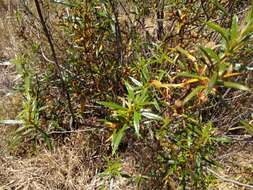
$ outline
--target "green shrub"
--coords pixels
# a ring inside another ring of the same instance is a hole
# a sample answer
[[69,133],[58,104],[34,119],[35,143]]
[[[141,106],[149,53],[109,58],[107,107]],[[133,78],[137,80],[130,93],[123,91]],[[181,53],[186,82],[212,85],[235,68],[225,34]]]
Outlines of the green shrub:
[[[26,40],[21,58],[17,63],[24,81],[21,89],[25,99],[20,117],[24,122],[24,126],[18,129],[18,137],[29,138],[40,141],[41,137],[51,147],[50,135],[52,131],[63,130],[67,133],[85,125],[96,128],[98,124],[93,122],[103,118],[104,123],[112,133],[112,157],[119,153],[122,140],[126,136],[142,142],[144,146],[156,147],[154,152],[150,153],[156,166],[147,172],[152,178],[158,180],[158,186],[177,186],[183,189],[206,189],[208,184],[208,174],[206,168],[215,163],[212,156],[218,143],[228,141],[221,136],[217,136],[215,125],[202,111],[213,104],[212,101],[222,101],[224,94],[228,93],[227,89],[240,90],[251,94],[251,88],[248,75],[247,66],[243,59],[247,58],[252,47],[250,42],[253,30],[253,8],[242,21],[232,14],[239,6],[239,0],[232,4],[228,3],[232,10],[227,10],[226,3],[219,1],[197,1],[193,3],[189,1],[126,1],[104,0],[88,1],[74,0],[72,1],[60,1],[44,2],[42,12],[42,5],[37,0],[37,6],[23,4],[25,11],[17,14],[22,36]],[[104,173],[112,178],[120,175],[121,168],[119,163],[109,163],[108,169]],[[148,20],[156,26],[146,26]],[[40,14],[40,20],[34,18],[36,14]],[[104,107],[110,108],[110,114]],[[148,28],[153,29],[154,34]]]

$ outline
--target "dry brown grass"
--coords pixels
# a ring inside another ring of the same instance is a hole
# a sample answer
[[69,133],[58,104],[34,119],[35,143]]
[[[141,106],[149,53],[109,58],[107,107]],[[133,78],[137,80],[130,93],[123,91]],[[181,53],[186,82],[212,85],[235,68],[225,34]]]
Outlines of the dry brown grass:
[[18,52],[18,46],[19,44],[17,36],[15,35],[16,25],[13,23],[17,22],[15,20],[15,13],[14,11],[16,7],[16,0],[0,0],[0,48],[0,60],[5,59],[13,58],[15,57],[17,52]]
[[[248,141],[250,142],[239,142],[235,143],[231,146],[225,147],[220,151],[217,157],[217,161],[219,162],[222,167],[218,169],[218,173],[222,176],[228,178],[226,179],[235,180],[242,183],[247,184],[253,185],[253,151],[252,153],[253,147],[253,142]],[[215,180],[213,184],[211,185],[210,190],[244,190],[251,189],[243,186],[239,186],[234,183],[225,181],[221,179],[217,178],[219,179]]]
[[[55,147],[54,151],[50,152],[46,149],[34,151],[30,148],[28,154],[19,156],[9,153],[8,143],[10,135],[13,131],[13,127],[0,126],[0,190],[9,189],[21,189],[42,190],[46,189],[59,190],[91,190],[96,189],[109,188],[110,181],[106,178],[100,178],[98,174],[102,172],[106,167],[104,157],[110,155],[107,150],[110,145],[106,144],[102,141],[98,144],[99,141],[89,141],[90,135],[84,134],[78,134],[72,135],[68,141]],[[249,142],[236,143],[226,148],[221,150],[217,160],[222,164],[223,168],[218,170],[219,173],[229,178],[248,184],[253,183],[253,144]],[[0,0],[0,59],[7,59],[15,57],[17,51],[18,53],[19,42],[14,34],[15,28],[13,13],[14,1]],[[0,119],[15,119],[20,108],[21,96],[11,94],[11,89],[17,76],[12,68],[0,68]],[[136,168],[143,157],[146,167],[144,170],[148,168],[148,164],[153,159],[148,157],[150,150],[143,149],[139,150],[134,146],[129,148],[122,158],[123,172],[129,175],[138,175]],[[224,127],[224,125],[238,122],[241,118],[236,116],[242,115],[242,118],[249,113],[252,97],[243,103],[238,105],[235,97],[227,97],[234,100],[234,106],[228,112],[221,115],[221,112],[217,113],[217,117],[213,114],[216,120]],[[216,190],[236,190],[245,188],[217,179],[209,189]],[[117,177],[112,185],[113,189],[136,189],[136,187],[131,181],[121,177]],[[229,123],[227,119],[232,119]],[[232,127],[228,125],[226,128]],[[231,110],[234,110],[233,114]]]
[[[74,134],[65,145],[56,147],[54,151],[50,152],[46,150],[41,150],[34,156],[18,157],[4,156],[0,158],[0,189],[21,189],[42,190],[46,189],[59,190],[65,189],[74,190],[82,190],[109,189],[110,181],[106,178],[102,178],[97,175],[103,171],[105,162],[103,160],[103,156],[106,146],[98,148],[103,152],[98,152],[87,135],[81,134]],[[246,184],[252,183],[253,175],[253,160],[252,149],[253,143],[237,143],[222,150],[217,158],[220,164],[222,164],[223,168],[218,169],[218,173],[226,178],[236,180]],[[122,160],[123,172],[129,175],[137,175],[136,170],[136,161],[128,151]],[[248,189],[241,186],[218,179],[212,183],[209,189],[212,190],[243,190]],[[136,186],[128,179],[121,177],[117,177],[112,185],[113,189],[120,190],[136,189]]]
[[14,69],[13,66],[1,66],[0,64],[0,119],[15,119],[17,115],[17,113],[21,110],[21,106],[22,98],[20,94],[16,92],[13,88],[16,83],[18,82],[20,78],[15,71],[15,67]]
[[[73,136],[70,141],[63,146],[56,148],[53,152],[49,152],[46,150],[41,150],[36,156],[21,158],[6,156],[0,158],[0,189],[20,189],[43,190],[49,189],[56,190],[64,189],[75,190],[90,190],[103,188],[103,186],[108,187],[110,183],[107,178],[101,179],[97,174],[101,172],[102,154],[100,154],[90,147],[86,135],[79,134]],[[116,178],[113,185],[113,189],[135,189],[132,185],[127,184],[129,181],[123,178]]]

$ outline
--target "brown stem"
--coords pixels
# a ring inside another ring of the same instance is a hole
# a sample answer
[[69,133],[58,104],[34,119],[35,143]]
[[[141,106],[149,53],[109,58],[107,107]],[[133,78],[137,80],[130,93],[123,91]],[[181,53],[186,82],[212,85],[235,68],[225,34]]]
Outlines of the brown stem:
[[76,123],[75,124],[75,120],[76,122],[74,113],[71,103],[71,101],[70,94],[66,85],[64,81],[62,72],[60,66],[55,50],[53,43],[52,36],[48,29],[45,21],[43,16],[39,1],[38,0],[34,0],[36,6],[37,12],[39,16],[41,25],[42,25],[43,29],[44,32],[49,44],[51,51],[54,62],[55,65],[58,73],[59,73],[60,77],[61,85],[62,85],[62,89],[65,93],[67,100],[68,107],[71,114],[72,120],[73,120],[72,124],[74,127]]
[[117,3],[116,5],[115,0],[110,0],[109,2],[111,6],[113,14],[114,14],[115,20],[115,31],[116,39],[117,55],[118,61],[121,65],[123,63],[122,46],[122,41],[121,30],[119,20],[119,16],[117,8]]
[[156,12],[157,16],[157,39],[160,40],[162,39],[164,31],[163,21],[164,17],[164,0],[157,0],[157,14]]

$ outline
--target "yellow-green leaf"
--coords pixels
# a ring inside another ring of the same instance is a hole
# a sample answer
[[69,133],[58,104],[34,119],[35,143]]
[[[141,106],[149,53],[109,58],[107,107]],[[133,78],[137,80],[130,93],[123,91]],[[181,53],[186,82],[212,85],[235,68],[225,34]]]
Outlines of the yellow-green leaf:
[[129,126],[125,125],[120,129],[118,130],[116,129],[114,130],[112,138],[112,154],[113,156],[116,152],[118,148],[123,136],[124,136],[125,132],[125,131],[128,127]]
[[207,25],[214,30],[220,34],[226,41],[228,43],[229,40],[228,35],[228,31],[224,28],[223,28],[217,24],[211,21],[207,22]]
[[127,109],[122,106],[113,102],[106,102],[100,101],[102,102],[96,102],[99,104],[112,109],[118,110],[122,109],[125,110],[123,109]]
[[238,83],[232,82],[224,82],[223,84],[224,86],[229,88],[233,88],[245,91],[250,91],[250,87],[249,89],[248,87]]

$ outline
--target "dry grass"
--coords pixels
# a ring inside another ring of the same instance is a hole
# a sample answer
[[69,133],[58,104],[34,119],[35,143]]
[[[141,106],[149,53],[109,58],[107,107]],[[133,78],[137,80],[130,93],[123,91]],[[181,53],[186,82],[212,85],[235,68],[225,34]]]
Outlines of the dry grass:
[[[9,156],[1,157],[0,162],[0,189],[20,189],[43,190],[49,189],[56,190],[60,189],[62,190],[66,189],[75,190],[91,190],[109,186],[109,182],[106,178],[102,180],[97,174],[101,172],[102,164],[102,154],[98,154],[95,150],[90,147],[86,136],[81,134],[72,136],[71,141],[63,146],[56,148],[53,153],[45,150],[40,151],[36,156],[23,158],[11,157]],[[116,179],[113,185],[113,189],[134,189],[132,185],[127,184],[129,181],[123,178],[116,178]]]
[[[127,190],[136,189],[136,185],[131,180],[121,177],[117,177],[113,183],[106,178],[101,178],[98,174],[102,172],[106,167],[104,157],[111,155],[107,148],[111,145],[105,144],[105,140],[99,141],[93,141],[89,138],[93,135],[81,134],[77,134],[70,136],[69,140],[55,147],[54,151],[50,152],[45,149],[34,151],[31,148],[29,154],[19,156],[15,155],[10,156],[8,145],[9,137],[13,131],[13,127],[0,126],[0,190],[19,189],[44,190],[48,189],[53,190],[81,190],[108,189],[110,185],[115,189]],[[242,142],[231,145],[222,149],[217,157],[217,161],[224,167],[218,170],[219,173],[229,178],[248,184],[253,183],[253,142]],[[19,44],[14,32],[15,28],[13,24],[14,20],[12,9],[14,8],[13,1],[0,0],[0,59],[7,59],[15,57]],[[15,119],[20,108],[21,98],[19,95],[15,95],[11,89],[15,81],[18,77],[12,68],[0,68],[0,119]],[[152,162],[152,158],[148,157],[150,151],[133,145],[133,147],[128,148],[127,152],[122,155],[122,167],[123,172],[129,175],[139,175],[135,168],[139,168],[138,163],[144,160],[146,167],[144,170],[148,168],[148,164]],[[234,100],[234,105],[229,112],[221,114],[221,112],[213,115],[223,128],[225,124],[237,123],[242,118],[246,117],[250,113],[252,101],[252,97],[246,97],[247,101],[241,104],[236,104],[237,100],[237,96],[229,98]],[[210,188],[210,190],[231,190],[246,189],[232,183],[224,182],[223,180],[217,179]],[[226,127],[228,130],[231,126]],[[147,24],[149,26],[152,22]],[[234,110],[232,114],[231,110]]]
[[[40,150],[36,156],[19,157],[3,156],[0,160],[0,189],[21,189],[42,190],[47,189],[58,190],[67,189],[80,190],[109,189],[110,183],[109,178],[101,178],[98,174],[102,172],[105,167],[104,164],[103,155],[106,150],[106,146],[98,148],[103,152],[98,152],[87,135],[81,134],[71,136],[68,142],[64,143],[65,145],[56,147],[54,151],[50,152],[46,150]],[[246,184],[252,183],[253,175],[253,156],[252,151],[253,143],[236,143],[232,146],[226,147],[220,153],[217,159],[223,168],[218,169],[219,174],[227,178],[239,181]],[[218,179],[212,183],[209,189],[212,190],[240,190],[248,189],[241,186]],[[136,163],[134,158],[128,153],[123,154],[126,156],[121,160],[123,163],[123,172],[129,175],[137,175],[136,170]],[[113,189],[117,189],[121,190],[128,189],[136,189],[136,186],[128,179],[120,177],[117,177],[112,185]]]
[[[235,143],[231,146],[225,147],[219,152],[219,157],[218,155],[217,160],[221,165],[223,167],[218,169],[218,173],[222,176],[227,178],[228,179],[235,180],[239,182],[253,186],[253,151],[252,153],[253,147],[253,142],[247,142]],[[209,190],[244,190],[251,189],[246,187],[242,186],[239,186],[231,182],[227,182],[223,180],[219,179],[217,179],[212,185]]]
[[5,59],[7,59],[15,57],[17,52],[18,52],[18,39],[15,34],[16,27],[15,22],[15,16],[14,11],[16,7],[16,0],[0,0],[0,32],[1,30],[0,37],[0,60]]
[[15,67],[14,69],[13,66],[1,66],[0,64],[0,119],[15,119],[17,115],[21,108],[21,105],[22,99],[21,95],[14,90],[13,87],[19,80],[20,78],[15,71]]

